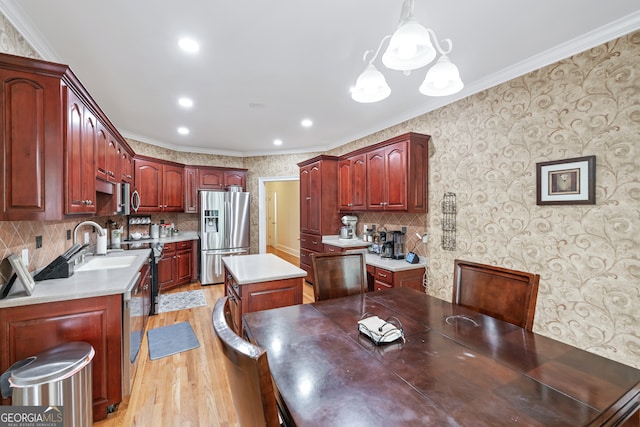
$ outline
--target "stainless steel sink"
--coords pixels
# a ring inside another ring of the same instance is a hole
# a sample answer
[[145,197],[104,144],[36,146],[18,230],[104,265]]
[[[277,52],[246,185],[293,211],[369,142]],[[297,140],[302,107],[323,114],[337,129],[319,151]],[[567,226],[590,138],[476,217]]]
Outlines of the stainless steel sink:
[[126,256],[104,257],[93,257],[80,266],[74,269],[76,272],[96,270],[126,268],[131,266],[138,256],[133,255],[128,255]]

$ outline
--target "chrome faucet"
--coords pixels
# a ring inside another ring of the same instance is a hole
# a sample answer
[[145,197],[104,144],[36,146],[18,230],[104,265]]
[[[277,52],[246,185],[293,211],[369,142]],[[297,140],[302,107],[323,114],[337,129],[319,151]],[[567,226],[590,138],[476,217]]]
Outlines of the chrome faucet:
[[73,243],[76,244],[77,242],[77,233],[79,228],[84,225],[90,225],[94,226],[94,227],[98,233],[99,236],[106,236],[106,231],[100,225],[95,222],[90,220],[86,220],[76,225],[74,229],[73,238]]

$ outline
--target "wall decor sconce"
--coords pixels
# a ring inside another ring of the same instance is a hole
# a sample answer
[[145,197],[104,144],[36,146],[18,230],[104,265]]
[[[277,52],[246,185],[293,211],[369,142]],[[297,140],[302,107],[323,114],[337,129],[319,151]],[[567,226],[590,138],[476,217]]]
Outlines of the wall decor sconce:
[[446,49],[442,48],[433,30],[426,28],[417,22],[413,14],[414,0],[403,0],[402,11],[398,26],[393,35],[387,35],[381,41],[373,57],[367,62],[367,58],[373,51],[368,49],[363,56],[363,60],[366,64],[365,69],[357,79],[355,87],[351,89],[352,100],[363,103],[371,103],[380,101],[388,97],[391,92],[383,74],[377,69],[373,63],[377,58],[384,43],[389,40],[388,46],[382,57],[382,63],[389,69],[401,71],[408,76],[412,70],[424,67],[433,61],[438,53],[441,55],[435,64],[429,69],[423,82],[419,88],[420,93],[429,96],[445,96],[454,94],[460,91],[464,86],[459,74],[458,68],[451,62],[448,56],[452,49],[452,41],[446,38],[441,42],[446,45]]

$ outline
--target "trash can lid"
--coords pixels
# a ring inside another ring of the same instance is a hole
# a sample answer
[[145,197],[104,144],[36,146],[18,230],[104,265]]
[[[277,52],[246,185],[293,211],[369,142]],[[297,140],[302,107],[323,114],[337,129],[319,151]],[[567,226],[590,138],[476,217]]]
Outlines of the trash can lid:
[[92,346],[85,342],[70,342],[52,348],[29,358],[31,361],[12,372],[10,382],[12,387],[27,387],[62,380],[71,376],[83,368],[90,363],[94,356],[95,352]]

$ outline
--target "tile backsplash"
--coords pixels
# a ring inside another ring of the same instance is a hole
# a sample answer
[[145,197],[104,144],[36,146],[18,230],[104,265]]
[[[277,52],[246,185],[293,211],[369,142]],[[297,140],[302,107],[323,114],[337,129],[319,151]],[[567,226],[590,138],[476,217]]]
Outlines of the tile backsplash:
[[[27,249],[29,253],[29,261],[28,270],[32,271],[42,268],[68,249],[72,245],[74,228],[80,222],[88,218],[78,218],[62,221],[0,221],[0,247],[2,258],[0,265],[0,278],[4,284],[11,275],[12,270],[7,258],[10,254],[14,253],[20,256],[23,249]],[[198,214],[177,214],[151,215],[152,222],[160,223],[161,219],[168,223],[174,223],[177,229],[181,231],[198,231]],[[113,220],[123,225],[126,233],[126,217],[118,216],[89,218],[104,227],[109,220]],[[91,241],[95,243],[95,234],[90,226],[80,228],[78,235],[78,241],[83,243],[83,231],[90,231]],[[42,236],[42,247],[36,248],[36,236]],[[150,226],[132,226],[131,232],[137,231],[132,227],[146,227],[147,233]],[[71,234],[71,238],[67,239],[68,230]]]

